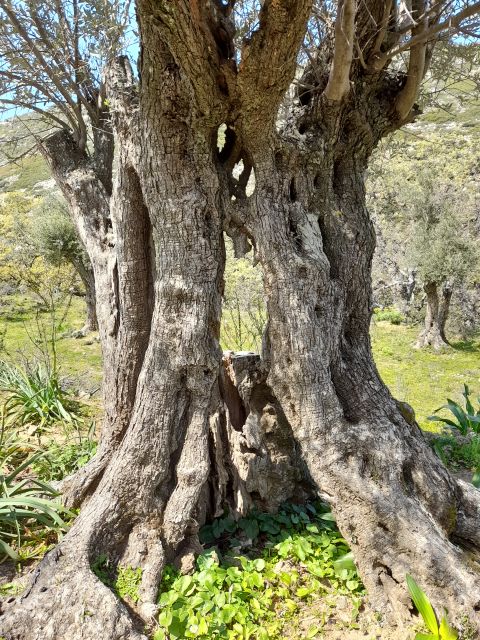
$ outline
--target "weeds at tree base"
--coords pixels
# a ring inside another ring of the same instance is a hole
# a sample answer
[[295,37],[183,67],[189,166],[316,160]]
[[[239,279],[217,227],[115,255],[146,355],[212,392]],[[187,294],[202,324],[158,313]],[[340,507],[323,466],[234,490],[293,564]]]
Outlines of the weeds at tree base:
[[[436,439],[433,445],[435,450],[444,463],[450,466],[463,466],[473,471],[472,483],[480,489],[480,398],[478,398],[478,409],[474,407],[470,399],[471,393],[469,386],[465,384],[463,393],[465,408],[451,399],[447,399],[447,404],[436,410],[434,415],[428,417],[429,421],[439,422],[446,426],[450,432]],[[435,414],[442,410],[449,410],[453,418],[442,417]],[[462,442],[457,439],[456,434],[461,436]]]
[[428,598],[413,578],[407,574],[406,579],[409,592],[416,607],[421,616],[426,627],[431,632],[427,634],[421,633],[417,633],[414,640],[457,640],[458,636],[457,631],[450,626],[447,619],[447,613],[444,611],[439,624],[436,615]]
[[[344,595],[352,601],[352,610],[358,613],[364,589],[358,577],[346,543],[337,530],[332,515],[322,503],[304,505],[287,505],[277,514],[253,513],[237,522],[229,516],[216,520],[201,531],[201,539],[210,546],[197,560],[197,569],[193,575],[180,575],[171,567],[166,570],[161,587],[159,625],[153,640],[178,640],[189,638],[200,638],[238,640],[252,638],[263,640],[283,637],[282,630],[303,604],[307,604],[323,594],[335,593]],[[307,632],[307,637],[313,637],[321,631],[320,625],[313,625]]]
[[99,579],[104,584],[110,588],[122,599],[132,604],[138,603],[139,598],[138,590],[140,586],[142,577],[142,568],[136,568],[119,566],[115,568],[106,554],[102,554],[95,559],[91,566],[92,571]]
[[67,527],[67,521],[75,515],[66,509],[56,499],[58,494],[52,487],[38,478],[33,477],[27,472],[42,455],[41,451],[25,457],[26,447],[12,433],[7,437],[2,427],[0,437],[0,561],[10,558],[16,561],[35,557],[45,552],[48,545],[55,542]]

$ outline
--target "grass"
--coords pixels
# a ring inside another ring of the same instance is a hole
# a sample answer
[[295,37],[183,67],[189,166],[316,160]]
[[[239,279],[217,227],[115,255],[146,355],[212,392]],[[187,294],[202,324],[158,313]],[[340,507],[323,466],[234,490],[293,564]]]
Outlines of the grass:
[[[0,337],[3,331],[3,350],[13,356],[19,352],[27,356],[35,355],[35,347],[31,339],[35,334],[35,321],[36,305],[28,295],[3,296],[0,302]],[[85,339],[79,339],[68,337],[62,337],[57,344],[59,362],[62,375],[68,378],[86,378],[92,386],[99,385],[102,377],[101,366],[101,356],[99,343],[90,336]],[[65,335],[82,327],[84,323],[85,306],[83,300],[79,298],[74,298],[64,324],[59,331],[60,335]],[[40,320],[46,324],[50,321],[48,314],[40,313]]]
[[414,408],[418,422],[423,429],[430,431],[438,431],[438,427],[427,419],[437,408],[444,404],[447,396],[460,401],[464,383],[468,385],[474,393],[480,393],[480,339],[472,340],[468,342],[453,343],[453,347],[443,353],[436,353],[428,349],[416,350],[413,346],[419,330],[418,327],[396,326],[382,322],[372,326],[371,332],[374,355],[381,376],[396,398],[407,402]]
[[[403,325],[395,326],[386,322],[375,322],[371,332],[374,355],[380,374],[396,398],[408,402],[414,408],[420,427],[430,431],[438,431],[438,427],[426,419],[439,407],[444,404],[447,396],[460,401],[464,383],[470,387],[474,395],[480,392],[480,337],[466,342],[454,342],[452,349],[439,354],[429,350],[417,350],[413,348],[419,328]],[[92,387],[99,386],[102,378],[100,345],[89,336],[85,340],[66,337],[58,340],[58,358],[62,375],[73,380],[80,378]],[[35,348],[29,338],[33,330],[34,305],[28,296],[15,295],[2,298],[0,309],[0,332],[4,327],[4,348],[12,355],[19,351],[31,355]],[[62,331],[66,332],[82,327],[84,315],[84,302],[78,298],[73,300]]]

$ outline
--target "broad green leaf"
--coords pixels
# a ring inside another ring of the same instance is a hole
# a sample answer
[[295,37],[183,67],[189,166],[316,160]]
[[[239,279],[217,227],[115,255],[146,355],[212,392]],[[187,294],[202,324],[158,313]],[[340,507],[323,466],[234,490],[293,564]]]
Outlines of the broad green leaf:
[[334,561],[334,568],[336,572],[338,572],[343,569],[350,570],[357,570],[354,561],[354,557],[352,552],[348,552]]
[[12,548],[12,547],[2,540],[0,538],[0,552],[7,555],[12,559],[14,560],[18,560],[18,555]]
[[160,612],[158,619],[159,624],[164,627],[168,628],[171,624],[173,619],[172,611],[165,609]]
[[411,576],[407,574],[406,579],[409,591],[413,601],[418,611],[422,617],[427,628],[434,634],[438,635],[439,630],[436,617],[432,607],[426,595]]

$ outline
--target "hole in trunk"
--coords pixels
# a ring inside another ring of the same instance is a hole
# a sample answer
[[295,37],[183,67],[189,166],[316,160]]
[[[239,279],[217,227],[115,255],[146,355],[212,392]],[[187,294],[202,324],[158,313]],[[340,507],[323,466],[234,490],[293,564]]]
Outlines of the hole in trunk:
[[223,164],[228,160],[235,146],[236,140],[236,134],[232,128],[223,123],[217,130],[216,145],[218,157],[219,161]]
[[297,192],[296,187],[295,178],[292,178],[290,182],[289,189],[289,197],[292,203],[297,201]]

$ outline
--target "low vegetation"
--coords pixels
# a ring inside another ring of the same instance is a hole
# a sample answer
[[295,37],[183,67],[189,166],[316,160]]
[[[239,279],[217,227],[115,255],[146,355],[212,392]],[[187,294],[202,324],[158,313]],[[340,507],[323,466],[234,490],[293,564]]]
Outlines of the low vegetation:
[[[200,534],[205,551],[198,557],[192,574],[183,576],[172,566],[163,575],[159,599],[160,612],[151,633],[154,640],[183,640],[189,638],[240,640],[327,638],[343,638],[354,632],[383,634],[383,622],[365,613],[366,596],[346,543],[338,531],[327,505],[320,503],[302,505],[288,504],[275,514],[255,512],[237,521],[228,514],[204,526]],[[26,568],[62,537],[75,514],[63,508],[52,485],[82,467],[96,451],[95,417],[102,415],[97,403],[89,404],[87,393],[81,391],[87,371],[89,389],[100,379],[100,356],[98,343],[93,338],[72,338],[72,331],[78,324],[77,301],[72,302],[46,351],[55,351],[55,365],[42,364],[41,353],[45,354],[45,331],[42,340],[34,333],[39,324],[38,309],[31,306],[31,298],[20,304],[18,295],[11,299],[9,312],[3,315],[3,351],[0,377],[4,427],[0,447],[2,458],[2,494],[0,500],[0,551],[4,558]],[[468,472],[476,485],[480,468],[480,409],[471,390],[480,386],[479,341],[456,343],[445,353],[411,349],[417,333],[393,307],[376,311],[372,324],[372,342],[377,365],[397,398],[410,402],[423,429],[433,430],[432,447],[454,472]],[[132,608],[138,604],[142,573],[139,567],[119,566],[105,554],[95,559],[92,571]],[[241,302],[236,301],[230,316],[225,316],[223,332],[224,348],[258,349],[264,318],[257,314],[255,324],[245,327]],[[408,589],[429,633],[417,632],[416,639],[455,640],[457,632],[449,626],[446,618],[428,613],[427,596],[408,579]],[[249,263],[232,277],[231,301],[242,292],[235,279],[246,277],[248,286],[259,285]],[[2,585],[3,595],[15,595],[23,587],[15,580]],[[44,320],[49,326],[49,313],[44,311]]]
[[[227,516],[214,522],[201,531],[207,550],[197,558],[196,569],[192,575],[181,575],[171,567],[163,578],[160,600],[159,628],[154,635],[154,640],[201,638],[242,640],[250,638],[260,640],[283,638],[302,610],[320,597],[326,600],[334,594],[347,597],[350,617],[346,627],[358,628],[356,620],[364,593],[346,543],[337,530],[332,515],[325,504],[308,504],[304,506],[288,504],[276,514],[254,513],[238,521]],[[322,617],[308,627],[304,637],[315,638],[336,614],[328,606]]]

